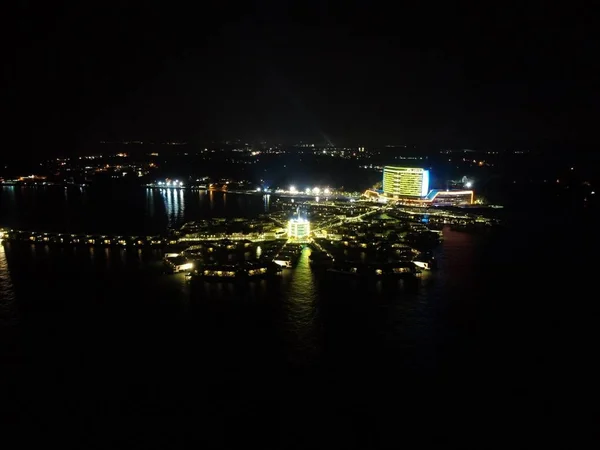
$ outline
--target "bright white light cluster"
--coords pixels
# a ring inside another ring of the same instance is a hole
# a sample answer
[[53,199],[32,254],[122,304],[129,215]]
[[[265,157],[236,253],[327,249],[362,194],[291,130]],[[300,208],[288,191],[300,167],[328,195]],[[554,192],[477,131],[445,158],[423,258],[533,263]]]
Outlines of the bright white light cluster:
[[184,186],[183,182],[182,182],[178,180],[170,181],[172,180],[169,180],[165,181],[159,181],[156,183],[160,186],[175,187],[182,187]]
[[[322,189],[319,187],[314,187],[312,188],[308,187],[303,191],[307,195],[315,195],[317,196],[322,193],[326,195],[327,195],[331,194],[331,190],[328,188]],[[288,192],[292,194],[296,194],[300,192],[298,190],[294,185],[290,186]]]

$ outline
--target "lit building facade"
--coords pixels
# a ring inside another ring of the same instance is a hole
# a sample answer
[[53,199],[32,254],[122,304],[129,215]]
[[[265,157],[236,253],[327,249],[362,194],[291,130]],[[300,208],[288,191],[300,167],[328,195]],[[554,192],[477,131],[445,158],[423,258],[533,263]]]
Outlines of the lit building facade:
[[408,205],[428,207],[429,206],[453,206],[470,205],[474,203],[474,190],[443,190],[433,189],[426,196],[417,198],[406,196],[400,197],[393,199],[380,192],[373,190],[367,190],[363,195],[370,199],[378,201],[396,201],[402,204]]
[[429,192],[429,171],[422,168],[412,168],[389,166],[385,166],[383,172],[383,191],[385,195],[392,197],[410,197],[419,198],[427,196]]
[[288,237],[292,238],[301,239],[308,238],[310,234],[310,223],[308,220],[301,218],[291,219],[288,223]]
[[474,190],[441,190],[433,189],[424,200],[434,205],[445,206],[454,206],[465,205],[474,203]]
[[399,202],[400,204],[429,207],[430,206],[454,206],[469,205],[474,203],[474,191],[469,189],[467,190],[445,190],[435,189],[429,190],[429,170],[421,168],[412,168],[389,166],[385,166],[383,174],[383,188],[381,191],[373,189],[367,189],[363,195],[367,198],[375,201],[384,202]]

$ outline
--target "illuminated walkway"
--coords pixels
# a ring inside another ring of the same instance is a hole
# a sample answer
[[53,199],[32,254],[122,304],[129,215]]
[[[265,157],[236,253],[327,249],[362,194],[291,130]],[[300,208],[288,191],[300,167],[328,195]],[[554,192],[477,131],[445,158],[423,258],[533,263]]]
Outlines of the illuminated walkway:
[[358,216],[346,217],[339,219],[331,223],[327,223],[330,221],[326,221],[327,225],[319,225],[312,230],[313,233],[329,229],[327,228],[339,226],[345,223],[360,222],[365,218],[369,216],[382,211],[382,208],[373,206],[374,209],[366,212]]

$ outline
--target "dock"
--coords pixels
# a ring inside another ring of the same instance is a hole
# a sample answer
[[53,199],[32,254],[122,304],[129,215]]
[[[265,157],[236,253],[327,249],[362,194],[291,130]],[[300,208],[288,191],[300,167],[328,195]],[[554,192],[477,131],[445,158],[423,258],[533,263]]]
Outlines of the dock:
[[169,237],[157,235],[153,236],[138,235],[134,236],[97,234],[78,234],[26,231],[22,230],[2,229],[0,232],[0,240],[11,242],[20,242],[33,244],[75,246],[126,247],[132,248],[147,247],[162,247],[178,244],[178,239],[174,237]]

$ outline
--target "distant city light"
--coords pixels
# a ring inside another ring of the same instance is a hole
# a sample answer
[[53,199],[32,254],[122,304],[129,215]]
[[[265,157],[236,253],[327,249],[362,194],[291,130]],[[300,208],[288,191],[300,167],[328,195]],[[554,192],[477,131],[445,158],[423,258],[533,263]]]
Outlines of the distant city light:
[[307,187],[305,190],[305,193],[309,195],[310,195],[311,191],[310,188]]
[[290,193],[294,194],[298,192],[295,186],[290,186],[289,190],[290,192]]
[[319,187],[315,187],[312,189],[312,193],[316,195],[318,195],[320,192],[321,191]]
[[331,192],[329,188],[325,188],[324,190],[324,194],[329,195]]
[[472,187],[473,185],[474,184],[470,181],[467,181],[464,185],[464,187],[468,189]]

